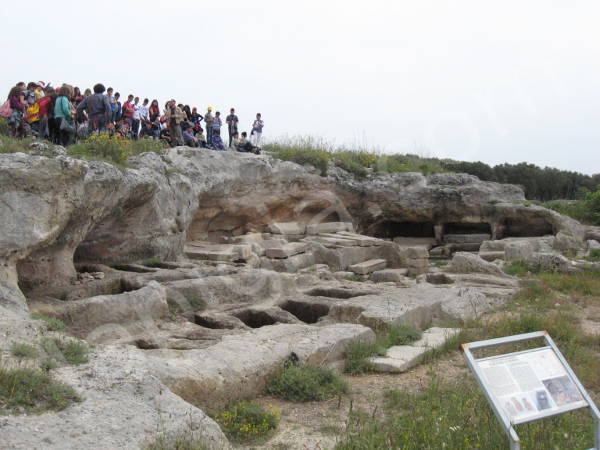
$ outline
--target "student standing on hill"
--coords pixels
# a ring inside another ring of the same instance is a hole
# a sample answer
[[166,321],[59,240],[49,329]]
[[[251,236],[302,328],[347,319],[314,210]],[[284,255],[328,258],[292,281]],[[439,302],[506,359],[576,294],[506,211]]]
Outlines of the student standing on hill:
[[212,135],[213,137],[218,133],[220,137],[220,132],[222,125],[222,120],[220,116],[220,112],[218,111],[217,110],[213,119],[212,128]]
[[71,110],[72,106],[70,100],[73,96],[73,88],[69,85],[63,84],[55,103],[54,116],[58,126],[59,132],[59,141],[61,145],[65,146],[65,147],[71,143],[72,138],[75,134],[76,127],[73,120]]
[[175,100],[172,100],[167,103],[166,108],[166,112],[165,116],[168,122],[170,133],[172,146],[177,145],[184,145],[184,141],[181,126],[181,122],[186,118],[185,114],[176,104]]
[[112,109],[108,97],[104,94],[105,86],[99,83],[93,87],[94,93],[93,95],[86,97],[78,104],[76,110],[78,114],[85,110],[88,118],[88,124],[90,133],[96,131],[106,131],[107,125],[111,123],[112,113]]
[[114,88],[110,87],[107,90],[107,95],[111,109],[111,122],[114,122],[116,118],[117,102],[116,98],[113,94],[113,89]]
[[129,95],[128,96],[127,101],[123,104],[122,109],[122,117],[127,120],[128,123],[131,129],[132,126],[133,120],[133,114],[135,110],[135,107],[133,103],[134,96],[131,94]]
[[234,137],[238,132],[238,120],[239,122],[237,115],[235,115],[235,109],[231,107],[230,111],[230,115],[227,116],[226,121],[228,125],[229,139],[229,147],[231,148]]
[[133,105],[134,109],[132,117],[132,124],[131,135],[133,140],[137,140],[139,132],[141,119],[140,112],[139,97],[135,97]]
[[113,122],[117,122],[121,120],[122,118],[122,105],[120,101],[120,93],[116,92],[114,97],[115,97],[116,106],[115,111],[115,115],[113,119]]
[[254,140],[254,145],[259,148],[262,135],[262,131],[264,126],[264,122],[261,117],[261,113],[257,113],[256,116],[256,120],[253,122],[251,134]]
[[213,123],[212,108],[213,107],[209,106],[205,115],[204,118],[206,126],[207,140],[209,147],[212,143],[212,125]]

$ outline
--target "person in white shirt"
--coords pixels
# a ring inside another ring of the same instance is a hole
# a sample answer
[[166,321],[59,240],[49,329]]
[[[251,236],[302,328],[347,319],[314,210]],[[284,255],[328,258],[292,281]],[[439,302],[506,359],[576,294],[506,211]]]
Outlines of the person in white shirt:
[[139,97],[135,97],[133,107],[134,109],[132,119],[131,135],[133,140],[137,140],[140,127],[140,112]]
[[258,146],[259,148],[262,135],[262,131],[264,126],[264,122],[261,118],[261,114],[257,112],[256,116],[256,120],[253,123],[251,133],[251,135],[253,139],[253,143],[257,148]]
[[149,99],[145,98],[142,105],[141,105],[137,111],[140,120],[143,125],[150,123],[149,110]]

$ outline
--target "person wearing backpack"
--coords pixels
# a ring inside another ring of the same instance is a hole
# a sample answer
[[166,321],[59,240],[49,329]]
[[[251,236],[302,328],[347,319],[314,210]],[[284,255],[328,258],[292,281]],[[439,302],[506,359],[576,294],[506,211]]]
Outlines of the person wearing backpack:
[[88,119],[89,134],[97,131],[102,132],[107,130],[107,126],[111,125],[112,111],[108,96],[104,95],[105,89],[104,84],[98,83],[93,88],[94,94],[88,97],[86,97],[77,105],[76,112],[81,114],[85,109]]
[[54,117],[59,129],[59,143],[64,146],[66,146],[70,144],[74,135],[75,135],[76,127],[75,123],[72,117],[72,106],[69,99],[73,96],[73,88],[69,85],[64,84],[60,89],[59,94],[55,102]]
[[18,85],[10,90],[8,97],[9,107],[11,111],[9,118],[9,122],[11,130],[11,135],[18,138],[26,136],[26,128],[24,118],[23,120],[26,104],[23,95],[23,89]]

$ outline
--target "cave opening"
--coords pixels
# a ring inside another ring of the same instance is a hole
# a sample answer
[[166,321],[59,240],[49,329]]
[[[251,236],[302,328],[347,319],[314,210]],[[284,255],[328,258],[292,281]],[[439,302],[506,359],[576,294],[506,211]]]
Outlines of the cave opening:
[[264,326],[273,325],[278,322],[265,311],[254,309],[245,309],[239,311],[233,312],[230,314],[241,320],[243,323],[252,328],[260,328]]
[[330,306],[326,304],[305,301],[291,300],[287,300],[286,302],[280,305],[280,308],[290,313],[303,322],[311,324],[318,322],[321,317],[326,316],[329,312]]
[[374,228],[372,233],[374,237],[389,239],[397,237],[422,238],[435,238],[434,226],[434,222],[408,222],[384,221],[377,224]]
[[470,223],[459,222],[455,223],[446,223],[444,226],[444,234],[485,234],[492,235],[492,229],[490,224],[481,222],[479,223]]
[[504,237],[539,237],[549,235],[553,235],[554,231],[552,225],[542,218],[532,218],[530,217],[525,220],[521,220],[512,218],[506,219],[505,224]]

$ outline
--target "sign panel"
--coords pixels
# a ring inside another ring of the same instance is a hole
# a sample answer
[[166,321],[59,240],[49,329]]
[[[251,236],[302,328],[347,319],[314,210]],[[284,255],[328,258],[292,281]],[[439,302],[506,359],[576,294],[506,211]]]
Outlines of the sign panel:
[[506,415],[512,423],[521,423],[559,412],[564,409],[573,409],[587,406],[588,404],[561,362],[551,348],[542,348],[537,350],[499,356],[475,361],[490,392],[496,399],[496,404],[503,408]]

